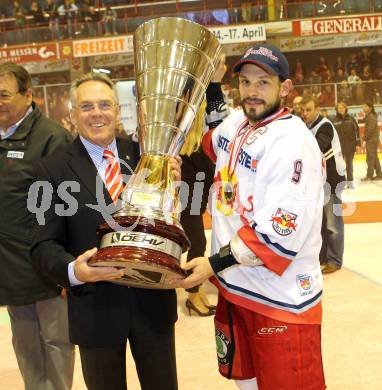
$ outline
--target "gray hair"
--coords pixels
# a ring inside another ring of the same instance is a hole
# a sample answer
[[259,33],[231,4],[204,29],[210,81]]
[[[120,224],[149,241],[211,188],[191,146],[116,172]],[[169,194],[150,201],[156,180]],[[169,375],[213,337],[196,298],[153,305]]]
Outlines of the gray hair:
[[70,88],[70,108],[75,107],[76,97],[76,93],[79,86],[84,83],[90,81],[98,81],[103,83],[107,85],[112,90],[114,95],[115,101],[118,105],[118,95],[116,90],[115,85],[110,78],[106,75],[101,73],[90,72],[85,74],[79,78],[73,81]]

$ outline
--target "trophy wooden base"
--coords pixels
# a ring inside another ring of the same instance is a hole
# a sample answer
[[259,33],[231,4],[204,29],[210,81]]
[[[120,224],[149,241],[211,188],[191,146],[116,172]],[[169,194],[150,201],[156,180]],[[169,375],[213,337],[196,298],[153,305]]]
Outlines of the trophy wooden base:
[[143,217],[129,216],[121,216],[114,218],[119,225],[127,230],[117,232],[113,231],[108,224],[104,223],[97,230],[97,234],[101,239],[101,247],[94,257],[89,261],[89,265],[96,266],[111,266],[123,269],[125,273],[123,277],[112,282],[119,284],[135,287],[153,289],[170,289],[175,288],[168,281],[172,279],[186,277],[186,273],[180,266],[180,254],[189,248],[189,242],[182,228],[176,225],[170,225],[160,220],[154,220],[154,226],[150,220]]

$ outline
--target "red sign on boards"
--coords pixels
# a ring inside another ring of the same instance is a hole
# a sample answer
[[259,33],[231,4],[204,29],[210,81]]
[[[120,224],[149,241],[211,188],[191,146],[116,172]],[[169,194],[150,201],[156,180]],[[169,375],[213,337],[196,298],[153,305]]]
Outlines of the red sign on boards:
[[293,36],[299,36],[325,35],[334,34],[354,33],[363,32],[369,32],[382,31],[382,15],[370,15],[368,16],[357,16],[338,18],[322,19],[295,21],[293,23]]
[[9,62],[19,63],[23,63],[45,61],[56,60],[58,59],[57,48],[57,43],[50,43],[46,44],[41,44],[9,47],[10,48],[0,48],[0,63]]

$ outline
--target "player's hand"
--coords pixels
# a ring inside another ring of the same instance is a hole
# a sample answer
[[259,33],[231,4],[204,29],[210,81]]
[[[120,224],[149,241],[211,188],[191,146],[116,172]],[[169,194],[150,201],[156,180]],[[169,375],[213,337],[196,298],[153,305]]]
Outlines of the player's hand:
[[225,54],[221,54],[217,65],[214,73],[211,79],[211,82],[221,82],[226,72],[227,68],[225,61],[226,61],[226,57]]
[[207,257],[199,257],[194,259],[182,266],[183,269],[187,271],[192,270],[192,274],[187,277],[188,278],[182,279],[173,279],[170,283],[177,287],[181,287],[187,289],[199,285],[205,281],[205,280],[214,275],[214,273]]
[[175,157],[170,159],[170,163],[172,171],[172,176],[173,174],[174,181],[179,182],[181,181],[181,171],[182,159],[179,155]]
[[97,248],[92,248],[94,249],[89,250],[78,256],[74,263],[74,275],[79,281],[86,282],[109,281],[114,280],[120,278],[124,275],[124,271],[118,269],[114,267],[97,267],[89,266],[88,261],[97,253]]

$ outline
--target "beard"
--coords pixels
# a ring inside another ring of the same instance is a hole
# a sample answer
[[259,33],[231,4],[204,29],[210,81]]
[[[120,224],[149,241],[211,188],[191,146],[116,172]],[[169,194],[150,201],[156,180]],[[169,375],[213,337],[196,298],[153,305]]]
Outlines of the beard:
[[[278,98],[275,102],[267,104],[264,100],[258,99],[250,99],[246,98],[246,99],[241,100],[241,105],[245,114],[251,123],[252,122],[256,122],[269,116],[276,112],[280,107],[281,105],[281,98]],[[258,113],[257,114],[256,109],[252,108],[246,108],[245,104],[247,100],[255,100],[255,101],[263,104],[264,108],[262,112]]]

